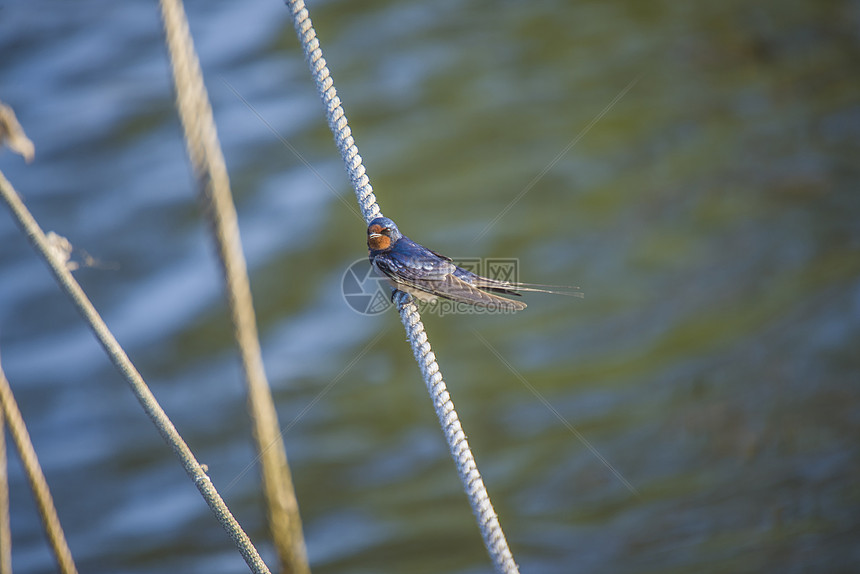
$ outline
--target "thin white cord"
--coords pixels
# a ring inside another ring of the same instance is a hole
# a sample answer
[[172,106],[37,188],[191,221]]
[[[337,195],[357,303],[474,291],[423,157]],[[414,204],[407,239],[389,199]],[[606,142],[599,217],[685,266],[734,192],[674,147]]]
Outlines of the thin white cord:
[[[469,498],[486,546],[497,572],[508,574],[516,574],[518,570],[472,454],[433,353],[417,308],[410,295],[398,291],[394,300],[437,414],[466,493]],[[339,98],[303,0],[286,0],[303,51],[324,106],[327,120],[344,162],[360,208],[367,223],[382,215],[363,165]]]

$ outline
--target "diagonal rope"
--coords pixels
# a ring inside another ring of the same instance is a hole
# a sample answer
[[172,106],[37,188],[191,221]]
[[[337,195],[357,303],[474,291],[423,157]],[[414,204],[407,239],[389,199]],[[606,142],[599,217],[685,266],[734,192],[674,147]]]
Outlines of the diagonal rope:
[[187,148],[202,201],[206,207],[223,272],[228,302],[245,377],[254,436],[259,457],[269,525],[283,572],[289,574],[310,574],[297,500],[275,409],[263,363],[246,263],[243,256],[237,216],[230,189],[229,180],[202,74],[195,52],[181,0],[161,0],[162,15],[177,95],[177,107],[184,131]]
[[344,161],[350,181],[355,191],[357,200],[363,216],[368,223],[374,218],[382,216],[381,210],[377,202],[353,138],[340,99],[337,95],[330,72],[323,57],[316,34],[303,0],[286,0],[298,36],[307,62],[325,108],[326,119],[335,139],[335,143]]
[[[0,409],[0,574],[11,574],[11,537],[8,480],[8,470],[6,453],[5,432],[6,424],[2,409]],[[0,146],[7,145],[12,149],[31,159],[33,154],[33,144],[23,133],[11,108],[0,101]],[[22,148],[22,142],[28,142],[30,147],[28,149],[25,143]],[[2,369],[0,369],[0,377],[2,377]]]
[[[5,419],[2,408],[0,408],[0,574],[12,574],[11,553],[11,535],[8,478],[8,470],[5,435],[6,427]],[[4,376],[0,368],[0,379]]]
[[431,347],[417,308],[412,297],[398,290],[395,301],[415,357],[434,405],[435,410],[465,490],[481,530],[484,542],[498,572],[507,573],[517,573],[518,569],[511,553],[470,448]]
[[[8,380],[0,365],[0,574],[11,574],[11,536],[7,462],[5,436],[5,430],[7,426],[18,451],[27,478],[31,486],[46,533],[61,572],[66,573],[78,573],[67,543],[45,478]],[[0,147],[6,145],[30,162],[34,154],[34,146],[25,134],[10,107],[0,102]]]
[[[406,293],[397,292],[395,300],[405,329],[456,465],[460,477],[478,523],[485,545],[497,571],[501,573],[512,574],[518,570],[470,450],[432,350],[417,307]],[[306,59],[324,106],[328,124],[334,135],[336,145],[343,159],[361,210],[367,222],[382,215],[353,138],[343,109],[324,59],[310,18],[302,0],[286,0]]]
[[141,376],[67,267],[65,257],[55,249],[4,175],[0,171],[0,196],[7,205],[27,238],[48,265],[59,284],[88,324],[111,360],[126,380],[132,391],[166,443],[170,446],[218,520],[234,541],[252,572],[256,574],[270,574],[268,569],[254,546],[218,493],[208,476],[161,407]]
[[[8,380],[0,366],[0,422],[5,418],[10,434],[18,452],[27,478],[36,501],[38,510],[49,542],[57,562],[59,571],[63,574],[77,574],[77,570],[60,522],[47,481],[43,473],[33,446],[22,415],[17,405]],[[0,562],[6,561],[8,556],[4,557],[3,548],[8,542],[4,542],[0,547]],[[4,426],[0,423],[0,434]],[[10,564],[8,572],[12,573]],[[11,547],[11,541],[7,544]]]

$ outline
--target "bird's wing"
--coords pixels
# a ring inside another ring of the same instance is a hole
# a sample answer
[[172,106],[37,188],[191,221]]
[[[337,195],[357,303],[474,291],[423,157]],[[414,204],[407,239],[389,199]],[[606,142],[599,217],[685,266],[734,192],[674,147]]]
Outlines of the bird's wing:
[[455,301],[503,311],[518,311],[527,307],[524,303],[507,299],[481,290],[453,274],[457,267],[448,260],[429,257],[404,256],[396,253],[389,253],[384,256],[377,256],[374,260],[374,264],[395,283],[433,295]]
[[391,251],[375,257],[374,262],[380,269],[384,273],[394,281],[403,282],[409,282],[420,279],[439,280],[452,273],[457,268],[450,260],[436,256],[436,254],[420,245],[414,243],[414,247],[407,252]]
[[467,303],[485,308],[509,312],[518,311],[526,308],[526,303],[509,299],[485,291],[459,278],[453,274],[449,274],[440,280],[433,282],[432,286],[434,294],[454,301]]

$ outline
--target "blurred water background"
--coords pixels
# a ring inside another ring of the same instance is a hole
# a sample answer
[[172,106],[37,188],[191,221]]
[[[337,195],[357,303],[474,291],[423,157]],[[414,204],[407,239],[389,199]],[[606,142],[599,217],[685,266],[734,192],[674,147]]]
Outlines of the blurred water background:
[[[666,1],[495,2],[447,1],[310,2],[312,16],[382,208],[412,238],[450,256],[518,257],[523,281],[581,286],[586,299],[529,295],[529,309],[515,316],[426,316],[426,326],[507,536],[523,573],[612,572],[850,572],[860,568],[860,7],[857,0],[689,3]],[[489,572],[491,568],[395,311],[368,318],[354,312],[341,297],[341,277],[351,263],[365,256],[364,224],[348,206],[355,204],[284,6],[275,0],[241,2],[189,1],[187,9],[231,175],[270,380],[287,443],[314,573]],[[176,114],[156,2],[0,1],[0,99],[13,106],[37,149],[33,164],[2,151],[0,165],[44,228],[61,234],[97,263],[75,273],[272,567],[241,379],[214,254],[197,202]],[[53,491],[79,569],[89,573],[240,572],[246,567],[97,344],[7,214],[0,213],[0,351]],[[47,572],[54,568],[17,458],[10,456],[14,572]],[[314,175],[231,90],[231,86],[321,174]],[[636,497],[566,426],[576,428],[641,495]],[[567,424],[550,412],[521,379],[547,400]],[[631,82],[629,91],[590,125]]]

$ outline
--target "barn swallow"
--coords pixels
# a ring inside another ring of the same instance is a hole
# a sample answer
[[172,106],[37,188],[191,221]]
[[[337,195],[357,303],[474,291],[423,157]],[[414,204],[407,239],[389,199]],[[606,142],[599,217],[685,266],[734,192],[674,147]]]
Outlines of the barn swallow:
[[406,292],[423,301],[432,301],[439,297],[480,307],[506,312],[520,311],[527,307],[525,303],[498,295],[522,296],[519,291],[540,292],[581,296],[581,293],[566,293],[541,288],[550,286],[505,281],[484,277],[457,266],[452,259],[427,248],[403,235],[391,218],[379,217],[370,222],[367,231],[367,239],[370,263],[383,274],[394,289]]

